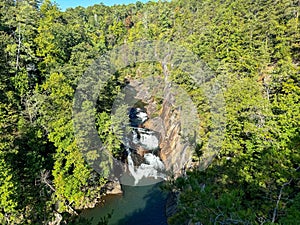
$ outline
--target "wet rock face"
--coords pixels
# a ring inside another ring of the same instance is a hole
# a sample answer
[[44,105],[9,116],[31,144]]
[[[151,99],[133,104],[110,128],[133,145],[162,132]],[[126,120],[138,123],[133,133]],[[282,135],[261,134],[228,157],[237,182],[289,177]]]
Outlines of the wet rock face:
[[131,156],[135,166],[139,166],[144,163],[145,163],[145,161],[144,157],[135,151],[133,149]]

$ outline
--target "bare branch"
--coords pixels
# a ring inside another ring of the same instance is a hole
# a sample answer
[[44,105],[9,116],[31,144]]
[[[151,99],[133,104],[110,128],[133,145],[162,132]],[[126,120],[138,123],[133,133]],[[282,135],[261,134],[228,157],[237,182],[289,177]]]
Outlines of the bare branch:
[[294,179],[290,179],[290,181],[286,183],[284,183],[280,190],[277,200],[275,210],[274,208],[273,214],[272,223],[274,223],[276,219],[278,208],[280,201],[282,196],[283,190],[285,187],[285,186],[289,185],[292,181]]
[[19,66],[20,49],[21,47],[21,36],[20,31],[21,29],[20,24],[19,22],[18,29],[18,47],[17,51],[16,64],[16,70],[18,70]]
[[41,178],[41,183],[44,183],[45,184],[54,192],[57,190],[52,186],[51,181],[48,180],[49,175],[49,171],[45,170],[47,171],[41,171],[40,180]]

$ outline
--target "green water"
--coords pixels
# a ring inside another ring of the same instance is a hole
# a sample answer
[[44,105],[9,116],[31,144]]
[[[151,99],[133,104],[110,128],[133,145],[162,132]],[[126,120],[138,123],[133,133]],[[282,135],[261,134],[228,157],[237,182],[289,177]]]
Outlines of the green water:
[[123,186],[124,195],[111,195],[105,197],[105,205],[96,207],[92,209],[86,210],[82,212],[81,216],[89,219],[93,218],[92,223],[93,225],[97,225],[100,218],[105,216],[112,212],[112,216],[109,221],[109,225],[167,225],[167,219],[165,213],[166,194],[161,191],[159,187],[161,183],[157,184],[145,186]]

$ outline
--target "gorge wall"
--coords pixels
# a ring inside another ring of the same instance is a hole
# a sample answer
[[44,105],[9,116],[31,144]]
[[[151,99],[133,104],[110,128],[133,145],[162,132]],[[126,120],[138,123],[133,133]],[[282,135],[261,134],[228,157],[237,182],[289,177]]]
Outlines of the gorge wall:
[[[146,103],[145,107],[149,115],[149,119],[145,122],[144,126],[149,129],[153,130],[160,133],[160,157],[165,165],[166,171],[170,172],[173,176],[178,177],[187,168],[191,165],[192,148],[191,143],[183,138],[182,133],[182,107],[177,105],[176,104],[176,94],[172,89],[171,85],[166,84],[162,81],[157,80],[155,87],[150,87],[143,82],[135,81],[131,81],[130,85],[137,91],[136,98],[141,100]],[[159,97],[157,97],[157,93],[161,93]]]

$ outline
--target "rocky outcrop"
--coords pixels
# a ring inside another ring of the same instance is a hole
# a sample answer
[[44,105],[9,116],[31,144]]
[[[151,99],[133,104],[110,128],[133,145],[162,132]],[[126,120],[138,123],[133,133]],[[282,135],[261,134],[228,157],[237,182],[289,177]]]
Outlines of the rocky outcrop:
[[167,97],[164,101],[161,112],[160,116],[163,122],[164,130],[165,134],[162,139],[160,156],[165,164],[167,171],[172,171],[173,175],[176,177],[180,175],[182,171],[187,165],[190,159],[190,147],[189,143],[184,141],[180,135],[181,131],[180,110],[176,109],[172,104]]
[[123,192],[119,181],[117,180],[112,180],[114,181],[109,181],[106,185],[106,194],[122,194]]

